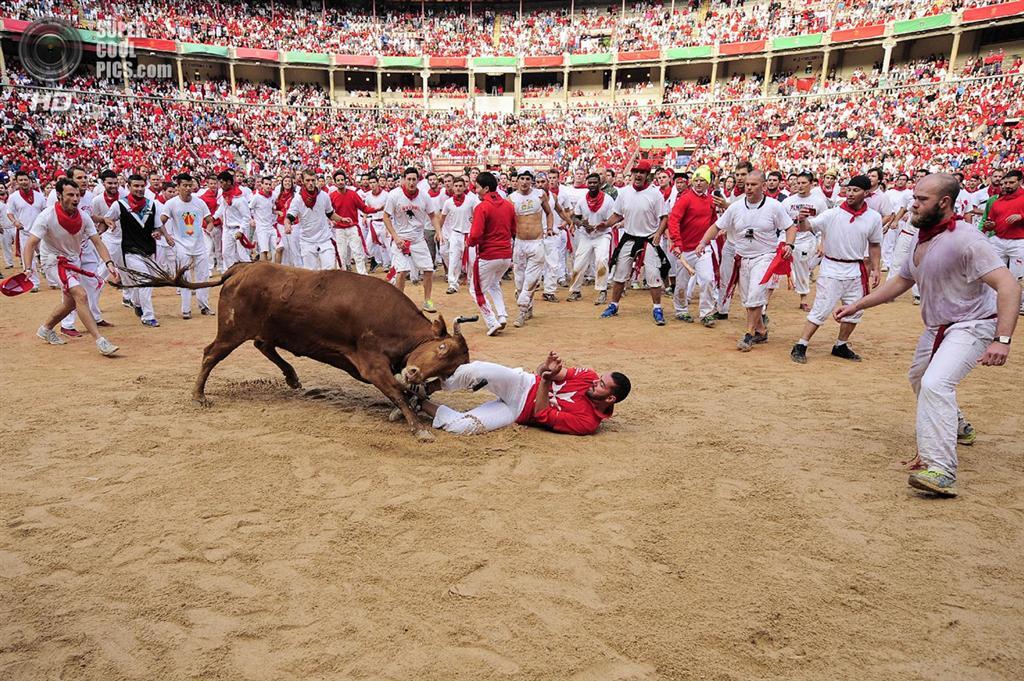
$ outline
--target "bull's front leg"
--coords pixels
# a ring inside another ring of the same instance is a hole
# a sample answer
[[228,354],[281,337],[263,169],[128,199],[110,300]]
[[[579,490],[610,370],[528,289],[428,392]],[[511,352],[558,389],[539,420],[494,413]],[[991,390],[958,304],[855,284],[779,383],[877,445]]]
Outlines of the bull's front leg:
[[363,378],[371,383],[390,399],[400,409],[408,424],[419,441],[434,441],[434,435],[420,422],[405,396],[405,392],[402,385],[397,381],[391,371],[390,363],[384,354],[368,354],[357,357],[350,358]]

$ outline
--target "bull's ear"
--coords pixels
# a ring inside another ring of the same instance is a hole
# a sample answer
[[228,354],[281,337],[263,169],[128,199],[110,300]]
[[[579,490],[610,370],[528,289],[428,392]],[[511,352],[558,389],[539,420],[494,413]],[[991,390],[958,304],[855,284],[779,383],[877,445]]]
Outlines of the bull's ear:
[[449,335],[447,329],[446,323],[442,314],[439,313],[437,318],[432,323],[432,327],[435,338],[444,338]]

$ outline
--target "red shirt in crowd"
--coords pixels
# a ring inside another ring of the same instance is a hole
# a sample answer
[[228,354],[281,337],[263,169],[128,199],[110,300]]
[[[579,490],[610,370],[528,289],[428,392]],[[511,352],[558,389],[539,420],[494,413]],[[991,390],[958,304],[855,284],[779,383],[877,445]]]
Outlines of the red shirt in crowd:
[[[988,218],[993,221],[996,237],[1007,239],[1024,239],[1024,190],[1019,189],[1011,194],[1001,196],[994,201],[989,210]],[[1012,215],[1019,215],[1023,218],[1012,224],[1007,224],[1007,218]]]
[[477,258],[489,260],[511,259],[512,255],[512,239],[516,233],[515,209],[512,203],[493,192],[489,192],[474,210],[471,229],[466,245],[477,247]]
[[590,369],[568,368],[564,382],[552,384],[552,393],[549,406],[537,414],[533,414],[536,397],[542,379],[537,376],[522,412],[517,419],[517,423],[547,428],[556,432],[565,434],[586,435],[593,434],[604,419],[612,416],[612,409],[605,413],[598,410],[586,394],[600,377],[596,372]]
[[716,214],[714,202],[710,192],[706,192],[703,196],[699,195],[691,189],[687,189],[677,199],[670,213],[668,220],[668,232],[673,245],[685,252],[693,251],[709,228],[716,221]]
[[358,212],[369,213],[373,212],[372,208],[368,207],[356,191],[349,189],[344,192],[341,192],[336,190],[330,193],[329,198],[334,212],[341,218],[348,218],[352,221],[348,225],[337,223],[335,226],[339,228],[344,228],[358,225]]

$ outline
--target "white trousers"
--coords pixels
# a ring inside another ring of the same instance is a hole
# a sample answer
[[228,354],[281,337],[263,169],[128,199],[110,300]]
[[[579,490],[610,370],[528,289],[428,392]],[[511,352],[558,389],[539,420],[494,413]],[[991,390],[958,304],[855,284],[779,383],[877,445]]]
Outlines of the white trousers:
[[[1018,282],[1024,283],[1024,239],[1005,239],[994,236],[989,239],[991,244],[999,256],[1007,265],[1012,275],[1016,278]],[[1022,296],[1022,300],[1020,308],[1021,312],[1024,313],[1024,296]]]
[[695,281],[700,290],[699,307],[699,317],[702,318],[713,313],[717,304],[717,288],[715,284],[713,263],[710,251],[706,248],[703,256],[698,257],[695,252],[691,251],[681,253],[681,259],[695,269],[696,273],[692,277],[686,269],[680,266],[677,272],[675,288],[673,292],[673,300],[675,311],[679,313],[688,311],[691,279]]
[[[205,281],[209,279],[211,271],[210,259],[207,252],[191,255],[181,248],[175,248],[177,268],[189,266],[186,276],[187,281],[194,282]],[[180,293],[181,313],[190,313],[193,291],[187,288],[183,288]],[[209,288],[204,288],[194,292],[200,308],[209,308]]]
[[897,227],[887,231],[883,236],[881,247],[881,264],[891,270],[895,245],[900,229]]
[[540,285],[546,262],[544,243],[542,239],[528,240],[516,239],[513,255],[513,273],[515,286],[519,294],[517,303],[520,307],[527,308],[532,306],[535,289]]
[[[146,321],[156,319],[152,301],[152,287],[147,287],[129,289],[131,293],[131,302],[135,306],[143,309],[142,320]],[[154,274],[145,258],[135,254],[124,254],[124,261],[127,268],[140,272]],[[128,284],[136,283],[130,275],[122,273]]]
[[[820,327],[830,318],[838,303],[851,304],[857,301],[864,295],[862,282],[860,278],[850,279],[838,279],[827,277],[819,277],[816,287],[815,299],[807,320]],[[843,319],[844,323],[857,323],[863,318],[863,309]]]
[[14,251],[13,245],[16,231],[13,227],[0,229],[0,249],[2,249],[4,264],[7,267],[12,267],[14,263],[13,255]]
[[956,449],[958,428],[963,419],[956,400],[956,387],[976,365],[977,361],[994,338],[997,320],[978,320],[957,323],[948,328],[943,341],[933,356],[932,351],[937,329],[928,327],[920,337],[909,372],[908,377],[917,398],[916,430],[918,454],[929,469],[945,473],[955,478],[957,469]]
[[[887,279],[892,277],[897,276],[906,258],[910,256],[911,250],[915,241],[915,235],[901,229],[897,235],[894,246]],[[919,290],[916,282],[912,288],[912,296],[919,296]]]
[[460,366],[444,384],[444,390],[466,390],[482,380],[487,380],[486,389],[498,398],[466,412],[460,412],[443,405],[439,406],[433,421],[434,427],[458,434],[479,434],[512,425],[523,410],[527,399],[537,377],[520,368],[511,368],[487,362],[475,361]]
[[[376,235],[378,243],[375,242],[371,248],[374,259],[385,268],[391,267],[391,259],[389,246],[390,240],[390,236],[383,222],[375,222],[371,224],[371,228]],[[368,244],[372,242],[368,241]]]
[[282,251],[281,262],[282,264],[300,268],[304,266],[302,251],[302,245],[298,227],[293,227],[292,234],[286,234],[282,226],[281,245]]
[[817,244],[815,239],[801,239],[798,235],[791,263],[792,278],[794,289],[799,295],[810,295],[810,277]]
[[278,238],[277,231],[273,225],[268,227],[258,227],[255,233],[256,237],[257,249],[260,254],[265,253],[272,254],[275,252]]
[[579,235],[574,251],[573,264],[573,279],[570,289],[573,293],[581,291],[585,275],[591,268],[595,268],[595,291],[607,291],[607,279],[609,271],[609,262],[610,235],[607,231],[599,234],[587,234],[585,230],[581,229],[576,231]]
[[317,244],[301,241],[301,247],[302,267],[312,270],[329,270],[336,269],[336,258],[334,248],[334,244],[329,240]]
[[212,226],[208,232],[204,231],[204,235],[208,242],[211,262],[223,272],[227,268],[223,265],[222,258],[222,240],[223,228],[220,226]]
[[241,228],[233,226],[224,226],[222,230],[222,254],[221,270],[225,271],[237,262],[251,262],[251,256],[249,252],[236,237],[237,233],[242,232]]
[[446,266],[448,285],[453,288],[458,288],[459,279],[463,272],[462,261],[466,246],[465,247],[466,234],[452,230],[447,237],[447,253]]
[[512,263],[509,259],[482,259],[476,258],[475,248],[470,251],[470,264],[469,281],[470,293],[489,329],[499,325],[507,320],[507,314],[501,287],[501,279]]
[[360,274],[367,274],[367,268],[366,257],[358,227],[351,227],[335,229],[335,239],[343,268],[348,270],[350,260],[354,261],[356,271]]
[[557,289],[557,282],[566,277],[567,232],[559,228],[554,235],[544,237],[545,266],[544,275],[544,294],[554,294]]
[[731,297],[726,296],[727,287],[732,277],[734,267],[735,249],[735,245],[732,241],[726,240],[721,250],[719,261],[719,279],[720,283],[718,311],[723,314],[728,314],[731,303]]

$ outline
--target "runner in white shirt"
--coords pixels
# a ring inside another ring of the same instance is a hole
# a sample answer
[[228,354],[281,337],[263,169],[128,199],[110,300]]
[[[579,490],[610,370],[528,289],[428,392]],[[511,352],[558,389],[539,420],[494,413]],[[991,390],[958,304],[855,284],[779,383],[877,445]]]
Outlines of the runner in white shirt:
[[369,181],[369,188],[364,197],[364,202],[372,209],[379,211],[365,217],[368,224],[367,244],[370,245],[371,255],[375,262],[385,268],[389,268],[391,264],[390,249],[390,238],[383,220],[383,209],[387,200],[388,192],[381,189],[380,180],[375,176],[370,176]]
[[[119,185],[117,174],[108,169],[101,172],[99,176],[100,183],[99,189],[95,194],[93,200],[93,209],[91,214],[103,241],[107,248],[111,258],[116,264],[124,265],[124,259],[121,247],[121,232],[118,219],[120,214],[118,203],[119,199],[127,195],[127,191]],[[123,307],[133,308],[129,289],[121,289]]]
[[249,207],[255,226],[255,238],[260,258],[267,261],[271,260],[271,255],[275,252],[278,239],[277,222],[275,210],[275,199],[272,189],[273,178],[269,176],[265,176],[260,179],[259,190],[251,195],[249,202]]
[[78,185],[69,178],[62,178],[55,184],[59,199],[56,205],[41,212],[34,221],[22,255],[26,274],[33,269],[36,250],[40,243],[45,243],[52,256],[46,265],[61,283],[63,293],[61,303],[39,328],[36,335],[49,344],[58,345],[67,343],[55,333],[54,326],[72,310],[77,308],[89,333],[94,338],[101,355],[112,356],[118,348],[102,336],[88,308],[88,298],[81,284],[81,278],[97,275],[91,270],[84,272],[80,256],[85,240],[91,241],[112,280],[119,281],[118,272],[97,232],[90,216],[78,206],[80,196]]
[[316,174],[308,170],[302,172],[302,186],[293,198],[285,219],[285,234],[290,236],[297,226],[300,238],[301,266],[307,269],[316,270],[337,269],[338,259],[332,239],[332,230],[328,222],[339,222],[339,218],[334,214],[328,195],[318,187]]
[[384,207],[383,220],[392,240],[391,257],[396,273],[394,285],[404,292],[405,281],[409,273],[414,267],[423,273],[424,300],[422,310],[433,313],[437,311],[431,298],[434,264],[425,236],[426,225],[431,224],[434,215],[433,203],[425,191],[418,189],[419,171],[412,167],[405,169],[400,186],[390,191]]
[[480,202],[476,193],[467,193],[466,189],[465,178],[459,177],[453,181],[453,196],[443,203],[440,213],[442,224],[437,229],[443,234],[442,243],[447,243],[447,270],[448,286],[446,294],[454,294],[458,292],[458,284],[463,272],[463,261],[466,251],[465,240],[470,231],[473,211]]
[[[798,231],[796,236],[792,264],[792,276],[794,288],[800,297],[800,309],[806,312],[811,312],[806,298],[810,293],[810,276],[818,246],[818,239],[815,233],[809,230]],[[795,183],[796,191],[782,202],[792,221],[796,222],[802,210],[812,217],[823,214],[829,209],[829,203],[822,192],[814,190],[814,176],[809,172],[798,173]]]
[[573,259],[573,274],[568,301],[577,301],[581,299],[581,291],[585,274],[593,267],[595,271],[595,305],[604,305],[607,300],[607,278],[609,266],[610,243],[610,229],[608,224],[614,213],[614,200],[601,190],[602,180],[599,174],[593,173],[586,177],[587,191],[572,208],[573,219],[578,237]]
[[[8,221],[15,227],[18,243],[17,250],[23,254],[29,238],[29,231],[36,218],[45,209],[45,198],[41,192],[33,188],[33,183],[28,173],[19,170],[15,175],[16,190],[9,197],[6,208]],[[32,292],[36,293],[39,289],[39,281],[37,268],[33,266],[31,275],[33,286]]]
[[[549,229],[552,213],[545,192],[534,187],[534,175],[532,169],[524,168],[517,178],[517,189],[507,197],[516,209],[516,238],[513,251],[513,276],[517,294],[517,302],[520,311],[513,325],[521,328],[533,315],[533,298],[536,288],[541,285],[546,263],[544,247],[544,236]],[[545,293],[544,300],[551,302],[558,302],[554,295]]]
[[[726,231],[724,235],[724,242],[721,246],[719,260],[719,277],[718,310],[716,314],[716,319],[728,319],[732,296],[727,294],[728,285],[733,279],[733,273],[736,251],[736,246],[731,231]],[[742,201],[745,196],[745,187],[747,174],[754,170],[753,165],[748,161],[737,163],[732,174],[736,182],[730,195],[722,197],[716,197],[715,202],[718,209],[723,212],[732,204]]]
[[[817,284],[814,306],[807,318],[802,336],[791,350],[791,358],[798,363],[806,363],[806,351],[810,339],[831,314],[838,304],[849,305],[869,293],[879,282],[882,233],[882,220],[879,214],[866,206],[865,197],[871,183],[866,176],[854,176],[846,185],[846,200],[842,205],[812,216],[813,207],[801,208],[797,215],[802,228],[822,233],[824,255]],[[861,311],[848,316],[841,322],[838,338],[830,353],[834,356],[853,361],[862,359],[847,344],[862,315]],[[862,256],[865,250],[869,253],[870,274]]]
[[599,317],[606,318],[617,316],[619,305],[626,283],[632,274],[638,259],[643,259],[642,267],[652,300],[652,313],[655,324],[664,326],[664,316],[661,304],[661,296],[669,268],[668,259],[659,245],[667,224],[668,207],[661,192],[651,184],[651,162],[642,159],[631,169],[632,183],[618,190],[612,215],[608,222],[610,228],[620,224],[624,227],[619,243],[610,259],[609,265],[613,273],[613,283],[611,301]]
[[547,300],[554,300],[558,286],[567,286],[567,267],[568,227],[567,218],[571,220],[574,203],[572,195],[563,196],[558,169],[551,169],[548,174],[538,173],[538,187],[547,193],[548,203],[552,210],[551,221],[544,237],[545,258],[544,285],[544,295]]
[[7,187],[0,183],[0,249],[2,249],[5,267],[10,268],[14,266],[14,250],[13,246],[16,231],[7,216],[7,201],[9,197]]
[[215,217],[222,221],[222,267],[225,271],[237,262],[251,262],[248,233],[255,225],[246,195],[248,190],[237,185],[233,174],[229,171],[222,171],[217,177],[221,187]]
[[[178,195],[167,200],[164,205],[160,220],[165,230],[173,239],[177,268],[187,268],[186,279],[192,282],[206,281],[210,277],[211,269],[209,253],[203,233],[205,228],[213,221],[205,202],[193,194],[194,180],[189,174],[181,174],[176,178]],[[192,289],[184,288],[180,291],[182,319],[191,319]],[[209,302],[209,288],[198,289],[196,294],[201,315],[213,315]]]
[[747,326],[745,335],[737,344],[737,349],[747,353],[756,344],[767,343],[768,333],[763,316],[763,309],[767,301],[767,283],[761,284],[780,245],[780,234],[785,231],[786,237],[782,250],[784,258],[791,259],[794,248],[797,228],[781,203],[764,195],[764,175],[759,171],[752,171],[746,177],[744,199],[731,205],[708,231],[695,250],[699,255],[721,230],[733,235],[736,251],[732,276],[725,295],[730,295],[737,284],[741,301],[746,311]]
[[905,217],[909,218],[909,206],[912,201],[912,191],[908,188],[909,176],[904,173],[899,173],[895,179],[892,187],[884,192],[885,196],[894,212],[894,216],[885,227],[882,245],[882,257],[883,269],[888,269],[892,267],[892,263],[895,244],[898,238],[901,220]]

